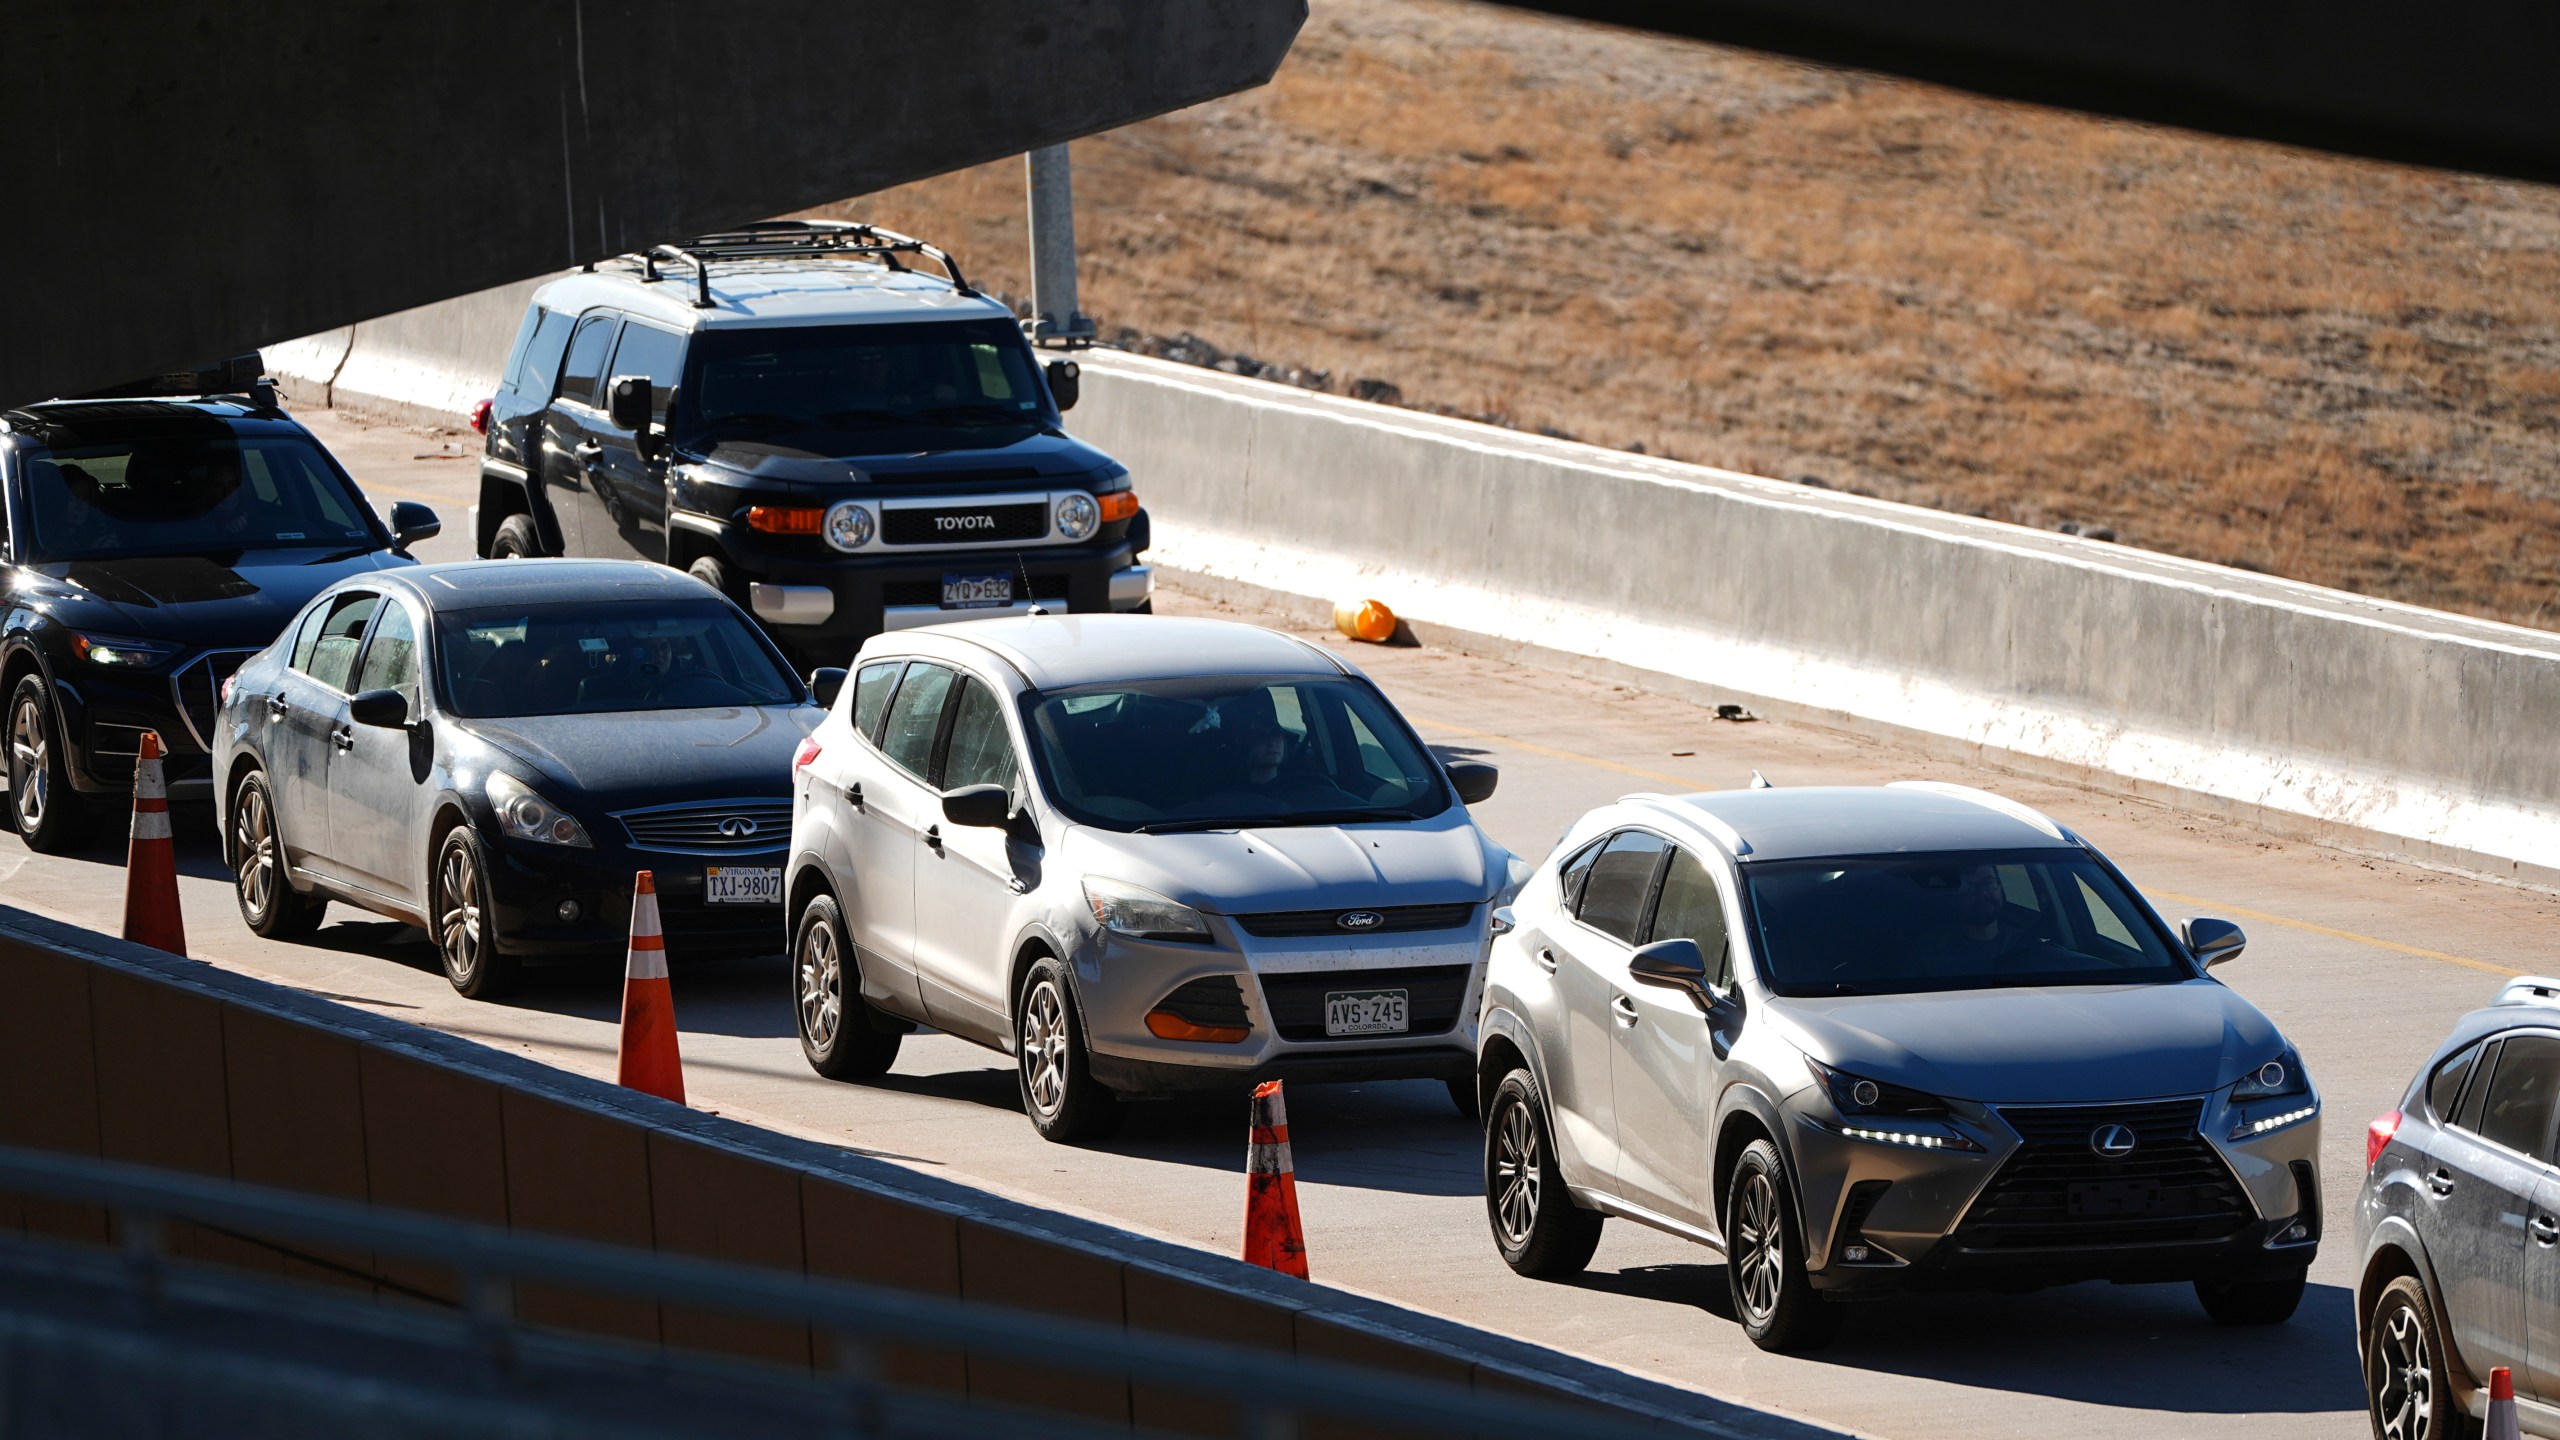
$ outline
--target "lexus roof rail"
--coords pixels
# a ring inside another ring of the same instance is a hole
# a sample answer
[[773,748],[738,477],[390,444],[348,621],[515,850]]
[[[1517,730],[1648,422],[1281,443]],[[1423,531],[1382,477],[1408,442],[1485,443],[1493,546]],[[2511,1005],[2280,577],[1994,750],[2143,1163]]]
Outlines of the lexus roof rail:
[[1636,792],[1620,797],[1620,804],[1648,806],[1674,812],[1681,819],[1703,830],[1724,845],[1738,861],[1753,854],[1753,847],[1730,822],[1705,807],[1685,798],[1654,792]]
[[[670,244],[659,244],[620,258],[637,264],[646,283],[662,280],[661,262],[680,262],[691,266],[697,289],[696,309],[711,309],[710,262],[779,258],[863,260],[900,271],[909,268],[899,257],[914,255],[939,265],[958,294],[974,297],[980,293],[969,285],[953,257],[941,248],[906,235],[859,223],[823,220],[782,220],[756,222]],[[583,268],[594,271],[593,261]]]
[[2560,979],[2538,976],[2520,976],[2505,982],[2493,1003],[2494,1006],[2545,1005],[2560,1005]]
[[1898,780],[1889,782],[1887,788],[1919,790],[1959,799],[1991,809],[2027,824],[2057,840],[2076,841],[2077,837],[2070,834],[2055,821],[2038,810],[1995,793],[1950,782],[1921,780]]

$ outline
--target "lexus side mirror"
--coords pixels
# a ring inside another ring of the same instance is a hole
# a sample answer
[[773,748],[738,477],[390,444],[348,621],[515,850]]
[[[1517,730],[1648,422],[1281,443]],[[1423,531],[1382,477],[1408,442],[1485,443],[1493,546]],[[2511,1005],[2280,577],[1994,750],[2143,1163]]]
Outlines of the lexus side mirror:
[[1637,949],[1628,961],[1629,976],[1638,983],[1678,990],[1688,995],[1701,1014],[1713,1014],[1728,1003],[1710,984],[1705,957],[1696,942],[1686,937],[1657,941]]
[[441,529],[440,519],[430,507],[414,501],[398,501],[391,507],[390,522],[396,545],[401,548],[438,535]]
[[841,691],[848,674],[847,669],[840,667],[821,667],[810,672],[806,680],[814,702],[821,707],[832,709]]
[[2208,968],[2238,957],[2245,950],[2246,938],[2240,927],[2228,921],[2207,917],[2196,917],[2186,921],[2182,927],[2184,939],[2192,954]]
[[1008,787],[992,784],[982,784],[963,787],[946,793],[942,799],[943,818],[952,824],[965,827],[1003,828],[1008,825],[1012,812],[1012,796]]
[[376,689],[359,693],[349,700],[349,717],[356,724],[382,728],[403,728],[409,721],[408,698],[396,689]]
[[648,377],[639,375],[614,376],[609,383],[607,413],[615,427],[632,433],[635,437],[643,435],[651,424],[652,383]]
[[1044,368],[1047,382],[1057,409],[1063,413],[1074,408],[1080,396],[1080,368],[1076,361],[1061,359],[1049,361]]
[[1495,794],[1499,780],[1499,768],[1487,763],[1472,761],[1453,761],[1446,766],[1449,778],[1461,801],[1471,806],[1489,799]]
[[1497,936],[1508,933],[1517,928],[1517,917],[1512,907],[1505,905],[1496,907],[1490,912],[1489,923],[1489,935]]

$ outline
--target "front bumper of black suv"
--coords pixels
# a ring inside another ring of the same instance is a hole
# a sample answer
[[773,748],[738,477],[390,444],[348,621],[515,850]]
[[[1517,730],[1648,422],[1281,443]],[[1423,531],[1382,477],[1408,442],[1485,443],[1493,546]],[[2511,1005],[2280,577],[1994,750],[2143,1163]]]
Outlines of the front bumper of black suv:
[[[837,556],[817,561],[749,552],[741,556],[743,600],[779,647],[800,667],[847,664],[863,641],[886,630],[1027,612],[1034,602],[1058,613],[1103,613],[1132,611],[1152,601],[1153,573],[1140,559],[1140,545],[1125,538],[1120,541],[993,551]],[[1012,607],[946,608],[941,603],[948,577],[1000,575],[1012,580]]]

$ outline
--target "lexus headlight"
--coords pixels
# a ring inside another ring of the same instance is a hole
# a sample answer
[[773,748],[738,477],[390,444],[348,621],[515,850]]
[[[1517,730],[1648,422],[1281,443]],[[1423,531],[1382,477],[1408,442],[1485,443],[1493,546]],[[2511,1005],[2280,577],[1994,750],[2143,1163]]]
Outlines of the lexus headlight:
[[1806,1064],[1842,1119],[1837,1131],[1852,1139],[1919,1150],[1979,1152],[1983,1146],[1954,1126],[1945,1101],[1923,1092],[1861,1077],[1807,1058]]
[[2242,1077],[2231,1089],[2231,1102],[2234,1113],[2231,1140],[2249,1139],[2304,1122],[2318,1114],[2318,1103],[2312,1098],[2309,1078],[2295,1050],[2289,1048]]
[[2244,1076],[2232,1088],[2232,1099],[2234,1104],[2308,1094],[2308,1077],[2295,1051],[2289,1048]]
[[1132,936],[1157,939],[1208,940],[1209,928],[1200,912],[1144,887],[1117,881],[1089,877],[1083,880],[1083,889],[1095,921],[1108,930]]
[[579,823],[531,788],[505,772],[492,771],[485,783],[484,792],[497,814],[502,832],[512,838],[590,849],[591,841]]
[[1055,507],[1055,522],[1058,533],[1066,540],[1079,542],[1091,538],[1098,530],[1100,523],[1100,507],[1091,495],[1078,492],[1061,497]]
[[870,544],[876,535],[876,519],[868,506],[852,501],[841,501],[827,510],[823,523],[823,533],[828,545],[841,551],[854,551]]
[[169,659],[179,648],[171,643],[100,634],[74,633],[71,637],[71,647],[75,656],[85,662],[99,666],[129,669],[147,669]]

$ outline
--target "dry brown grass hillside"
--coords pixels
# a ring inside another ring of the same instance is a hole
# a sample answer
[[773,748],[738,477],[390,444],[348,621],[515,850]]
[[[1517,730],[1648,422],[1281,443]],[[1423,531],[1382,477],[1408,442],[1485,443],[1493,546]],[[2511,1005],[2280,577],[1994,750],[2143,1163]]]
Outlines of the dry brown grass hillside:
[[[1912,84],[1444,0],[1315,0],[1314,18],[1273,86],[1076,146],[1086,308],[1101,321],[1331,373],[1330,388],[1384,378],[1415,404],[2033,525],[2108,526],[2123,542],[2485,616],[2560,627],[2560,191],[2400,168],[2035,110]],[[1024,292],[1021,166],[1016,161],[889,192],[844,209],[953,244],[987,284]]]

